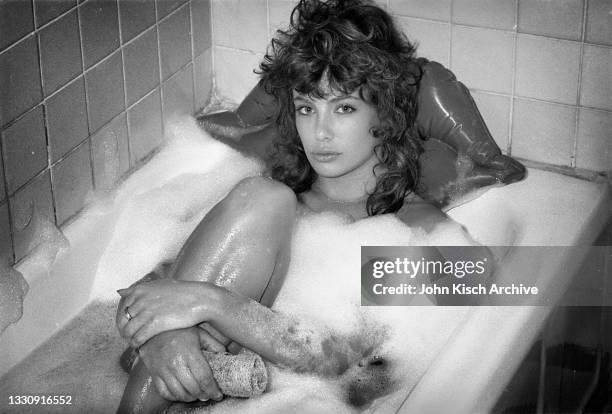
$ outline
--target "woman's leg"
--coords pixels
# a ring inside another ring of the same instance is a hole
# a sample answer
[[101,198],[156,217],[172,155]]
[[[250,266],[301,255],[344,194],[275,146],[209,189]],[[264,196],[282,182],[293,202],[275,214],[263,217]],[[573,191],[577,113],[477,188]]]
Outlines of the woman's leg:
[[[291,233],[295,217],[296,197],[292,190],[280,183],[264,177],[255,177],[243,180],[220,202],[209,212],[187,240],[170,271],[171,277],[181,280],[212,282],[258,301],[270,306],[279,291],[288,264]],[[167,401],[156,392],[147,368],[141,359],[132,369],[118,412],[151,412],[166,405]]]

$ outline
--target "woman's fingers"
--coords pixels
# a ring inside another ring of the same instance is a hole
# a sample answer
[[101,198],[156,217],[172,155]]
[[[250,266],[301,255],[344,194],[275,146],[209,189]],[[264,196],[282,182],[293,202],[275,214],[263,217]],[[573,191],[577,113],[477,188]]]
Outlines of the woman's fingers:
[[225,352],[226,348],[223,343],[220,342],[210,334],[210,333],[203,329],[199,329],[198,332],[201,348],[213,352]]
[[[181,383],[183,387],[189,395],[189,397],[192,401],[198,399],[202,398],[202,391],[200,385],[187,364],[177,367],[177,372],[175,372],[175,375]],[[206,395],[205,397],[207,400],[208,398]]]
[[116,315],[116,324],[117,328],[121,331],[124,327],[136,314],[134,307],[136,300],[135,296],[134,296],[132,287],[125,289],[121,289],[117,291],[121,295],[121,299],[119,302]]
[[226,346],[231,341],[221,333],[208,322],[203,322],[198,325],[199,329],[197,330],[199,338],[201,348],[209,351],[216,352],[223,352],[227,351]]
[[117,328],[121,334],[124,338],[129,339],[129,338],[125,333],[126,328],[134,317],[131,308],[123,306],[119,306],[117,310],[116,317],[116,324]]
[[194,356],[189,362],[189,368],[193,376],[197,381],[200,391],[199,398],[213,399],[218,401],[222,399],[223,395],[218,386],[213,376],[212,371],[207,361],[201,353],[199,356]]
[[157,334],[163,332],[163,330],[155,331],[151,329],[152,324],[145,321],[141,321],[142,318],[137,319],[135,318],[130,321],[125,330],[126,337],[130,338],[130,342],[131,346],[138,348],[146,342],[151,338]]
[[178,379],[172,374],[169,374],[164,380],[165,383],[172,397],[174,397],[170,399],[176,401],[190,402],[194,401],[196,398],[189,394]]
[[158,377],[154,377],[153,382],[157,391],[163,398],[167,400],[174,401],[176,400],[175,396],[171,393],[165,383],[162,379]]

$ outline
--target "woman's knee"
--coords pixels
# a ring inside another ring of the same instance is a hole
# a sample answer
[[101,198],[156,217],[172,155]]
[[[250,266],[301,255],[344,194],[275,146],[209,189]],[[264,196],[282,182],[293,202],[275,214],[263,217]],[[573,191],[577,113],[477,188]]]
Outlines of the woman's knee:
[[244,213],[271,214],[276,215],[286,213],[294,216],[297,200],[296,196],[292,189],[282,183],[270,178],[258,176],[259,177],[249,177],[242,180],[232,189],[226,198],[227,202],[233,207],[244,211]]

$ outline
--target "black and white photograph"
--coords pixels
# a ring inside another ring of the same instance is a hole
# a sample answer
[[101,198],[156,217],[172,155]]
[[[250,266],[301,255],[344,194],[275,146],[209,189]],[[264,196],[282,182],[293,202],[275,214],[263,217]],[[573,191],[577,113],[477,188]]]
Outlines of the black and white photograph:
[[612,0],[0,0],[0,413],[237,414],[511,414],[612,413]]

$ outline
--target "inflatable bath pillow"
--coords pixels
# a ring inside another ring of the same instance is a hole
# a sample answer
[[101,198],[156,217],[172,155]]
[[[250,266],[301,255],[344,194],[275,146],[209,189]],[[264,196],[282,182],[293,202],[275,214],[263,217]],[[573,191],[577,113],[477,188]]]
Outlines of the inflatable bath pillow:
[[[525,175],[525,169],[523,165],[509,156],[503,155],[491,135],[467,88],[457,80],[453,73],[437,62],[429,61],[424,66],[417,97],[418,107],[416,122],[419,133],[424,141],[424,151],[420,158],[420,181],[416,191],[419,196],[441,208],[448,209],[472,198],[474,190],[493,185],[507,184],[521,180]],[[269,146],[276,134],[273,122],[276,111],[276,100],[258,83],[234,112],[222,112],[198,117],[199,124],[210,133],[249,155],[255,155],[265,160],[268,156]]]

